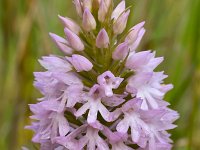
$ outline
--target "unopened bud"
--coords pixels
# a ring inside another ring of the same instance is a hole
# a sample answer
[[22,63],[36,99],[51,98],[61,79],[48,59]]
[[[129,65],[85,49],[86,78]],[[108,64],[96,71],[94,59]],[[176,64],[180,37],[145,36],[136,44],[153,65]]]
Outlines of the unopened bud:
[[109,38],[107,33],[105,29],[101,29],[101,30],[98,35],[96,39],[96,46],[99,48],[108,48],[109,44]]
[[100,3],[100,5],[98,13],[98,19],[100,22],[104,22],[109,9],[111,4],[111,0],[101,0]]
[[84,9],[87,8],[91,11],[92,9],[92,2],[94,1],[90,0],[83,0],[83,5]]
[[71,19],[67,17],[63,17],[59,15],[59,18],[64,25],[66,27],[78,35],[81,29],[80,28],[78,24],[77,24]]
[[125,40],[126,41],[128,42],[130,47],[131,47],[131,51],[134,51],[138,46],[145,32],[145,29],[143,27],[145,23],[146,22],[142,22],[136,25],[132,28],[131,27],[130,31]]
[[96,29],[96,23],[95,19],[91,13],[88,8],[86,8],[83,15],[83,26],[84,30],[88,32],[92,30]]
[[82,18],[83,13],[82,10],[82,6],[80,0],[75,0],[73,1],[78,15]]
[[124,30],[126,28],[127,22],[130,12],[130,10],[127,11],[123,13],[123,14],[118,17],[118,18],[114,23],[113,28],[114,34],[121,34]]
[[93,64],[86,58],[85,57],[80,55],[75,54],[73,55],[71,56],[73,57],[68,57],[67,59],[73,66],[78,72],[85,71],[89,71],[93,68]]
[[68,55],[71,55],[73,52],[72,48],[71,48],[68,46],[69,44],[67,40],[55,34],[51,33],[49,33],[50,36],[57,46],[61,51]]
[[126,42],[119,44],[113,53],[112,58],[115,60],[120,60],[124,59],[127,55],[129,50],[128,45],[128,43]]
[[70,30],[66,28],[64,30],[68,41],[70,46],[75,50],[80,51],[84,50],[84,46],[82,42],[78,36]]
[[114,10],[112,14],[111,19],[117,20],[120,15],[125,11],[125,6],[126,8],[125,4],[125,0],[124,0],[120,2]]

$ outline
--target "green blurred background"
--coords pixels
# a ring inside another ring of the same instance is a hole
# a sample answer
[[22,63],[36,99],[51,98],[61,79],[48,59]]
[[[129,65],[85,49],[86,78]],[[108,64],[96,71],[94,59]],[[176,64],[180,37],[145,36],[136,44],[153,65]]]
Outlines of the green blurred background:
[[[57,15],[69,16],[77,20],[75,10],[72,6],[71,0],[0,0],[0,150],[20,150],[21,145],[27,145],[32,146],[30,140],[32,135],[32,131],[24,130],[24,126],[30,123],[29,117],[30,113],[27,104],[36,102],[36,98],[41,96],[38,91],[34,89],[32,85],[33,81],[33,71],[39,71],[41,68],[37,61],[42,55],[55,54],[60,53],[48,36],[48,32],[54,32],[63,35],[63,27],[58,20]],[[128,5],[132,5],[132,12],[128,26],[129,27],[145,19],[147,32],[140,46],[139,50],[145,50],[150,49],[157,50],[157,56],[165,55],[165,60],[158,70],[164,70],[169,76],[166,82],[172,82],[175,87],[166,97],[166,100],[171,102],[171,107],[179,112],[181,116],[177,122],[178,126],[175,130],[171,131],[175,150],[200,150],[200,0],[127,0]]]

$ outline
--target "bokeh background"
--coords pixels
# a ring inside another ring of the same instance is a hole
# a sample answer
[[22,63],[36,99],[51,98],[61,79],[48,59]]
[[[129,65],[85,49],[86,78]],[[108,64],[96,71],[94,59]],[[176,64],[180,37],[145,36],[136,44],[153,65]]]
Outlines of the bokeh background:
[[[54,32],[63,35],[63,27],[57,18],[57,14],[65,16],[69,16],[77,20],[75,10],[72,6],[71,0],[0,0],[0,150],[20,150],[22,145],[27,145],[33,149],[34,147],[30,141],[32,135],[32,131],[24,130],[24,126],[30,123],[28,104],[36,102],[36,98],[41,96],[37,90],[32,86],[33,80],[33,72],[42,70],[37,61],[42,55],[55,54],[60,53],[48,36],[48,32]],[[146,21],[146,26],[147,32],[138,50],[145,50],[150,49],[157,50],[157,56],[165,55],[165,60],[158,70],[164,70],[169,76],[166,82],[172,82],[175,86],[173,90],[167,94],[166,99],[171,103],[171,107],[179,112],[181,117],[177,122],[178,126],[175,130],[171,131],[174,142],[174,150],[200,150],[200,0],[127,0],[127,4],[132,6],[132,12],[128,25],[129,29],[133,25],[144,20]]]

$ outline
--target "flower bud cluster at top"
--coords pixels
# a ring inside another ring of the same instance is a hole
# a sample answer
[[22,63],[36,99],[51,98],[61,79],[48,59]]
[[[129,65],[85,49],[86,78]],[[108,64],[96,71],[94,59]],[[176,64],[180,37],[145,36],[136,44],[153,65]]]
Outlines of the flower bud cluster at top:
[[64,26],[65,38],[61,37],[51,32],[50,36],[60,50],[64,53],[65,57],[52,55],[43,57],[39,62],[47,71],[34,73],[35,79],[34,86],[41,92],[44,97],[40,98],[38,104],[30,104],[30,108],[33,114],[30,118],[35,120],[32,125],[25,127],[32,130],[36,133],[31,141],[40,144],[40,150],[80,150],[84,149],[93,150],[129,150],[133,149],[144,150],[168,150],[172,147],[169,133],[166,131],[176,127],[173,123],[178,117],[178,113],[168,108],[169,103],[163,100],[165,93],[174,87],[170,84],[164,84],[162,80],[168,77],[162,72],[155,72],[154,69],[163,61],[163,57],[155,57],[155,52],[147,51],[136,52],[136,51],[145,32],[144,26],[145,22],[141,22],[125,32],[130,10],[125,4],[125,0],[122,0],[115,8],[113,0],[73,0],[77,13],[82,21],[80,25],[68,17],[58,16]]
[[[102,1],[89,1],[74,1],[75,6],[77,11],[79,15],[82,19],[82,24],[80,27],[73,21],[71,19],[60,16],[59,17],[64,25],[65,27],[65,32],[68,43],[66,41],[64,47],[60,49],[67,55],[70,56],[73,54],[82,55],[93,64],[92,69],[88,70],[81,70],[84,71],[90,71],[90,74],[94,74],[91,76],[95,77],[93,82],[96,82],[96,77],[109,69],[114,75],[118,75],[122,72],[126,70],[124,68],[125,66],[126,58],[128,55],[131,48],[133,52],[131,44],[135,44],[134,43],[136,39],[140,38],[137,32],[142,29],[144,31],[143,27],[141,26],[137,29],[131,29],[127,34],[119,35],[125,30],[130,10],[125,8],[125,1],[122,1],[113,12],[113,1],[108,0]],[[50,33],[51,37],[55,41],[57,45],[64,44],[62,40],[58,39],[54,34]],[[129,41],[128,36],[125,41],[126,35],[133,36]],[[79,72],[81,72],[78,67],[74,68]],[[83,74],[87,77],[87,73],[80,73]],[[119,43],[122,45],[118,47]],[[126,73],[132,72],[130,70]],[[130,44],[127,43],[130,42]]]

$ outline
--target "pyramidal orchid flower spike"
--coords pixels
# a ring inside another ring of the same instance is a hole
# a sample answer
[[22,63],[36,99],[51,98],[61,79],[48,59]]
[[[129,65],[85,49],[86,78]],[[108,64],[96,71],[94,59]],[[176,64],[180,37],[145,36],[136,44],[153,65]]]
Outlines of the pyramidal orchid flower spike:
[[155,68],[163,61],[163,57],[156,57],[156,53],[149,50],[137,52],[137,49],[145,32],[144,25],[144,21],[127,30],[126,27],[130,11],[126,6],[125,0],[122,0],[115,8],[113,0],[73,0],[77,13],[81,20],[79,25],[70,18],[59,16],[60,21],[64,26],[65,37],[61,37],[53,33],[49,34],[53,41],[63,53],[63,56],[52,55],[43,57],[38,61],[47,71],[34,73],[35,79],[34,86],[40,91],[43,96],[37,104],[30,104],[30,109],[33,114],[30,118],[34,120],[31,125],[25,128],[33,130],[35,134],[32,140],[35,143],[39,143],[41,150],[134,150],[169,150],[173,147],[170,139],[170,135],[167,131],[176,127],[173,123],[179,116],[177,112],[168,108],[169,103],[164,101],[164,97],[167,92],[173,88],[173,84],[164,84],[163,80],[168,77],[162,72],[154,72]]

